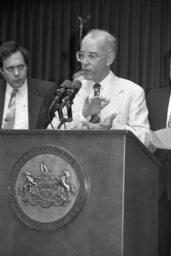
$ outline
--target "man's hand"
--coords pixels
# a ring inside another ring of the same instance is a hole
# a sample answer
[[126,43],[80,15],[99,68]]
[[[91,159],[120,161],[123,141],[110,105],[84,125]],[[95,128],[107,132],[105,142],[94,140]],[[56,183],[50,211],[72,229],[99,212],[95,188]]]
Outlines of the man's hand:
[[155,153],[157,149],[157,148],[153,143],[153,135],[154,137],[153,133],[154,135],[153,131],[149,131],[151,132],[146,133],[145,140],[145,144],[147,148],[148,148],[151,153]]
[[116,116],[116,114],[113,114],[111,115],[105,119],[102,123],[95,123],[85,122],[83,125],[84,129],[111,129],[113,121]]
[[85,102],[84,104],[82,113],[85,118],[94,114],[96,114],[100,113],[100,112],[103,108],[109,104],[110,100],[107,99],[103,97],[97,96],[89,99],[89,97],[86,97]]

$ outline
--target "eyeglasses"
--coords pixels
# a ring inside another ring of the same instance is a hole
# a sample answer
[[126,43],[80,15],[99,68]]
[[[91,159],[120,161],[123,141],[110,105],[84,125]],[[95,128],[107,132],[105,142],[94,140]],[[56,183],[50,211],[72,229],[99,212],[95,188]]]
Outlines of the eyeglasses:
[[12,66],[6,67],[4,68],[7,72],[12,73],[15,71],[16,68],[18,71],[22,71],[25,67],[27,65],[23,64],[20,64],[22,65]]
[[104,56],[109,54],[113,52],[114,51],[111,51],[102,55],[97,55],[93,53],[78,51],[76,54],[77,61],[82,62],[86,56],[86,59],[87,57],[88,62],[92,63],[96,62],[97,59]]

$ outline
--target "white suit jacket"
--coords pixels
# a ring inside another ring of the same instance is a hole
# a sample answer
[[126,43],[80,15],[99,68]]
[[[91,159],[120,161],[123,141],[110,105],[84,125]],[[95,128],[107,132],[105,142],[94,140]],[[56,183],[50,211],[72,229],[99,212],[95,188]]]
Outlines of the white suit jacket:
[[[144,144],[145,142],[145,136],[149,131],[148,112],[146,104],[144,90],[138,85],[128,80],[120,78],[116,76],[111,71],[108,75],[101,83],[101,96],[106,98],[110,100],[110,102],[101,112],[101,121],[112,114],[116,113],[117,114],[113,122],[111,129],[123,129],[132,131]],[[82,111],[86,96],[92,97],[94,93],[93,88],[94,81],[82,80],[82,86],[75,98],[72,107],[73,121],[65,124],[67,129],[71,129],[75,127],[80,128],[83,120]],[[52,122],[55,128],[59,122],[58,115]]]

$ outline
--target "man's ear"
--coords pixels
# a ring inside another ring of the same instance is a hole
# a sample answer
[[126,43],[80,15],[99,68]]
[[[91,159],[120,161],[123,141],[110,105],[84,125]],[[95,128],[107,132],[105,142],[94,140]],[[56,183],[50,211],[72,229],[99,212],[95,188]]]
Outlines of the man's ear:
[[111,65],[113,62],[115,58],[115,54],[116,53],[112,52],[108,54],[107,59],[107,66],[111,66]]

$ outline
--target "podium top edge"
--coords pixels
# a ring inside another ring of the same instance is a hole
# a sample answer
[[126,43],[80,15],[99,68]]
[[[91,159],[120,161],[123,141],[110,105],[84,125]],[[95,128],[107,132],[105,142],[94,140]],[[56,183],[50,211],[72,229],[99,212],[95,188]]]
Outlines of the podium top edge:
[[130,134],[134,136],[135,136],[131,131],[127,130],[109,130],[101,129],[103,130],[95,129],[90,130],[84,129],[86,130],[82,129],[64,130],[56,130],[38,129],[22,129],[10,130],[4,129],[6,130],[1,129],[3,130],[0,130],[0,133],[5,134],[9,133],[13,134],[17,133],[16,134],[24,133],[25,134],[30,134],[35,133],[33,134],[42,133],[46,133],[44,134],[51,133],[108,133],[125,134]]
[[65,135],[74,134],[72,135],[82,134],[83,136],[89,134],[96,134],[100,135],[107,134],[111,136],[112,134],[115,135],[125,136],[125,138],[130,137],[141,149],[146,154],[158,165],[160,166],[161,164],[159,160],[148,150],[145,146],[131,131],[127,130],[84,130],[78,129],[74,130],[57,130],[37,129],[28,129],[30,130],[24,129],[19,129],[15,130],[0,130],[0,136],[7,135],[30,135],[50,135],[50,136],[55,134],[60,135],[63,137],[65,137]]

